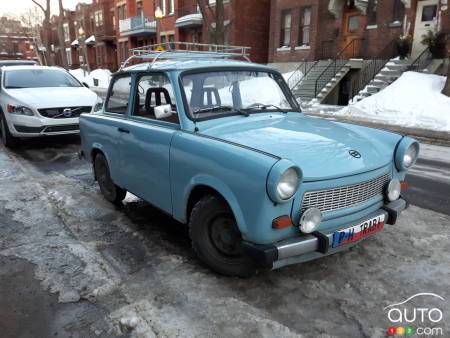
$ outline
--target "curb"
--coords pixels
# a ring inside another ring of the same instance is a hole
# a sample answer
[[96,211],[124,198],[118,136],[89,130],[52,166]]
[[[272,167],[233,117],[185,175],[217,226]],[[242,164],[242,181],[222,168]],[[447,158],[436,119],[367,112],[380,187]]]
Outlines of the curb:
[[448,132],[435,131],[427,129],[417,128],[412,128],[393,125],[384,124],[366,120],[362,118],[356,117],[349,118],[341,116],[337,116],[333,114],[320,114],[304,111],[305,115],[320,118],[342,122],[351,123],[371,127],[382,129],[413,137],[417,139],[426,143],[446,146],[450,146],[450,133]]

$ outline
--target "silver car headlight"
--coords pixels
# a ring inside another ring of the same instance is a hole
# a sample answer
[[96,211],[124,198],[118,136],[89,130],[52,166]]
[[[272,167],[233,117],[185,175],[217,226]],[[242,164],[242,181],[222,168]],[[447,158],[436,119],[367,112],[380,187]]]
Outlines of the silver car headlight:
[[297,190],[299,181],[299,176],[296,170],[291,167],[284,171],[284,173],[282,174],[277,186],[277,193],[279,197],[283,200],[288,200],[294,195]]
[[303,214],[301,216],[299,224],[300,230],[304,233],[311,233],[315,231],[319,228],[322,218],[322,213],[319,209],[315,208],[310,208],[306,210],[305,210]]
[[396,200],[399,199],[401,192],[401,184],[399,180],[397,179],[392,179],[388,184],[386,187],[386,195],[389,201],[391,201],[391,202]]
[[415,163],[418,157],[419,153],[419,143],[413,139],[408,137],[404,137],[398,145],[395,154],[395,162],[396,168],[400,171],[405,171],[412,167]]
[[418,147],[417,145],[413,143],[407,149],[403,157],[403,166],[406,168],[410,168],[414,163],[418,156]]
[[288,201],[294,196],[298,189],[303,177],[301,169],[290,161],[285,159],[281,159],[271,169],[268,176],[267,181],[267,192],[271,200],[276,203],[283,203]]
[[8,104],[7,107],[7,111],[12,114],[22,115],[33,116],[34,114],[34,113],[31,108],[25,107],[26,106]]

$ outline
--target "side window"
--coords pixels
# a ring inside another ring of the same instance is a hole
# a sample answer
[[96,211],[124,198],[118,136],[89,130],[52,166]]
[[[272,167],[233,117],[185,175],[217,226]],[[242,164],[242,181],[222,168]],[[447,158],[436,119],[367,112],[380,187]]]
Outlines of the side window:
[[173,123],[179,123],[179,120],[172,86],[169,80],[165,74],[151,74],[147,75],[144,75],[138,78],[136,90],[135,106],[133,110],[133,115],[155,120],[154,110],[156,106],[165,105],[171,105],[172,115],[166,118],[160,119],[160,120]]
[[125,114],[127,111],[129,102],[131,83],[131,76],[124,76],[115,80],[113,84],[111,92],[105,107],[105,111],[107,112],[119,114]]

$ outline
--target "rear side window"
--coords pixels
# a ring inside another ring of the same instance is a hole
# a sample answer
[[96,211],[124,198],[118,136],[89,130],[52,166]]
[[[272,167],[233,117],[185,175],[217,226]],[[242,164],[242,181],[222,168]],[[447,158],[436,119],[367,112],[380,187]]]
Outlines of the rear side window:
[[129,103],[131,84],[131,76],[129,75],[118,78],[114,81],[107,103],[106,101],[105,111],[107,112],[119,114],[124,114],[127,112]]

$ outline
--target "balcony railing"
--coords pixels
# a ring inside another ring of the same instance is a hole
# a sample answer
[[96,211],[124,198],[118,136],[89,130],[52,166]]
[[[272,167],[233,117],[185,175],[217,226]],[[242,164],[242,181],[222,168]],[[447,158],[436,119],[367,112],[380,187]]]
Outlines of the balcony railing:
[[198,6],[193,5],[195,6],[187,6],[176,9],[176,16],[177,18],[175,24],[176,27],[189,27],[202,26],[203,22],[203,17],[199,10]]
[[119,21],[119,28],[121,35],[137,35],[146,33],[155,34],[157,29],[156,21],[153,17],[141,15],[142,16],[138,16],[132,17],[125,19]]

